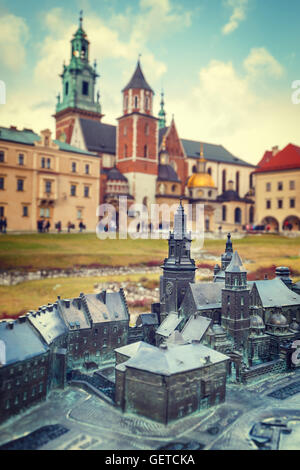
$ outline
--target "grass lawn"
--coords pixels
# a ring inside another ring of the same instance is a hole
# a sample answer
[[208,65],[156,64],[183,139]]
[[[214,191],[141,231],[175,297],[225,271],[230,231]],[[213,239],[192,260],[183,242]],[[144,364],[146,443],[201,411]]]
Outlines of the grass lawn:
[[[68,269],[80,266],[120,266],[161,263],[167,254],[167,242],[163,240],[98,240],[94,234],[33,234],[34,235],[9,235],[0,237],[0,270],[8,270]],[[18,315],[27,311],[56,300],[58,294],[66,298],[78,296],[80,292],[90,293],[94,291],[94,285],[103,282],[120,282],[125,281],[140,282],[144,275],[137,274],[109,277],[44,279],[46,280],[25,282],[16,286],[0,286],[0,317]],[[270,277],[274,277],[275,266],[289,266],[292,271],[292,276],[295,281],[300,279],[300,238],[287,238],[274,235],[265,235],[261,236],[249,236],[239,240],[233,240],[234,250],[238,250],[243,260],[247,260],[252,262],[245,262],[249,279],[262,279],[267,272]],[[206,240],[204,246],[205,251],[218,257],[224,252],[225,240]],[[204,260],[199,257],[197,261],[200,265],[213,267],[217,263],[213,260]],[[148,279],[158,282],[159,274],[148,274]]]

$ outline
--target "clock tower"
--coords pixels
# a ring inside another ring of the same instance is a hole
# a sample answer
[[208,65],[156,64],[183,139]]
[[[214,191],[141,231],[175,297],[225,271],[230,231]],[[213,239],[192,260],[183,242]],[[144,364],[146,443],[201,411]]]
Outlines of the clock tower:
[[81,11],[79,22],[79,26],[71,41],[71,56],[69,65],[63,65],[63,70],[60,76],[62,80],[62,94],[57,96],[56,112],[54,116],[56,121],[56,138],[70,143],[74,126],[75,120],[78,117],[100,121],[103,115],[101,114],[100,95],[99,90],[95,96],[95,91],[96,81],[98,77],[96,62],[91,67],[89,57],[89,42],[82,25],[83,20]]
[[130,187],[130,193],[134,198],[136,203],[142,203],[149,207],[155,202],[156,179],[158,174],[158,119],[153,116],[153,99],[154,93],[145,78],[141,68],[140,60],[138,60],[135,71],[131,79],[127,85],[123,90],[123,115],[118,119],[117,140],[117,168],[127,177]]
[[170,233],[168,242],[169,248],[168,258],[166,258],[162,267],[163,271],[163,276],[161,276],[160,298],[161,306],[161,323],[169,313],[177,313],[187,290],[189,283],[195,283],[195,273],[196,269],[195,262],[191,257],[190,249],[191,247],[191,235],[186,230],[186,217],[181,201],[174,218],[174,230]]

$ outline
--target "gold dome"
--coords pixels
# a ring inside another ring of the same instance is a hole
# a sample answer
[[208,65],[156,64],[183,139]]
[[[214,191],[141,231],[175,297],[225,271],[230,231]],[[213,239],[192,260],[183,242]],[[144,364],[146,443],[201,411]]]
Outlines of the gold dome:
[[203,187],[210,187],[214,188],[215,186],[214,182],[210,174],[206,173],[194,173],[189,179],[187,184],[188,188]]

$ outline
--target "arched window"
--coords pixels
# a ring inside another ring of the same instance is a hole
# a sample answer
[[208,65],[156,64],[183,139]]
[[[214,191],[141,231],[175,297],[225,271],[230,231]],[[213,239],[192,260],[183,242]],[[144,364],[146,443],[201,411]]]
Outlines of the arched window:
[[137,109],[138,107],[138,96],[135,96],[134,99],[134,108]]
[[236,224],[241,224],[241,210],[240,208],[236,208],[235,210],[235,214],[234,212],[235,216],[234,219]]
[[145,130],[145,135],[149,135],[149,125],[147,122],[145,125],[144,132]]
[[146,144],[144,147],[144,158],[147,158],[148,156],[148,147]]
[[227,208],[226,206],[222,206],[222,221],[226,221],[227,217]]
[[128,108],[128,98],[127,94],[124,98],[124,109],[127,110]]
[[195,164],[192,168],[192,172],[195,173],[197,172],[197,168]]
[[127,127],[125,124],[124,128],[124,132],[123,133],[125,137],[127,134]]
[[173,193],[176,191],[177,187],[175,184],[173,184],[171,189]]
[[226,172],[225,168],[222,172],[222,192],[225,192],[226,190]]
[[240,182],[240,173],[238,170],[236,173],[236,191],[239,196]]
[[145,99],[145,109],[146,111],[149,110],[149,99],[147,96]]
[[212,170],[210,166],[207,171],[207,172],[210,176],[212,174]]
[[128,147],[126,143],[124,146],[124,158],[127,158],[128,154]]

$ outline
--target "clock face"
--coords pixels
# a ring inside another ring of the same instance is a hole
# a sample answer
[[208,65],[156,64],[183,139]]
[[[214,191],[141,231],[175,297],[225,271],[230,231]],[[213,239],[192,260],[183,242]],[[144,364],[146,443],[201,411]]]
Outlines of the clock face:
[[79,57],[79,51],[75,50],[73,53],[75,57]]
[[171,295],[173,291],[173,284],[171,282],[167,282],[166,287],[166,293],[169,295]]

